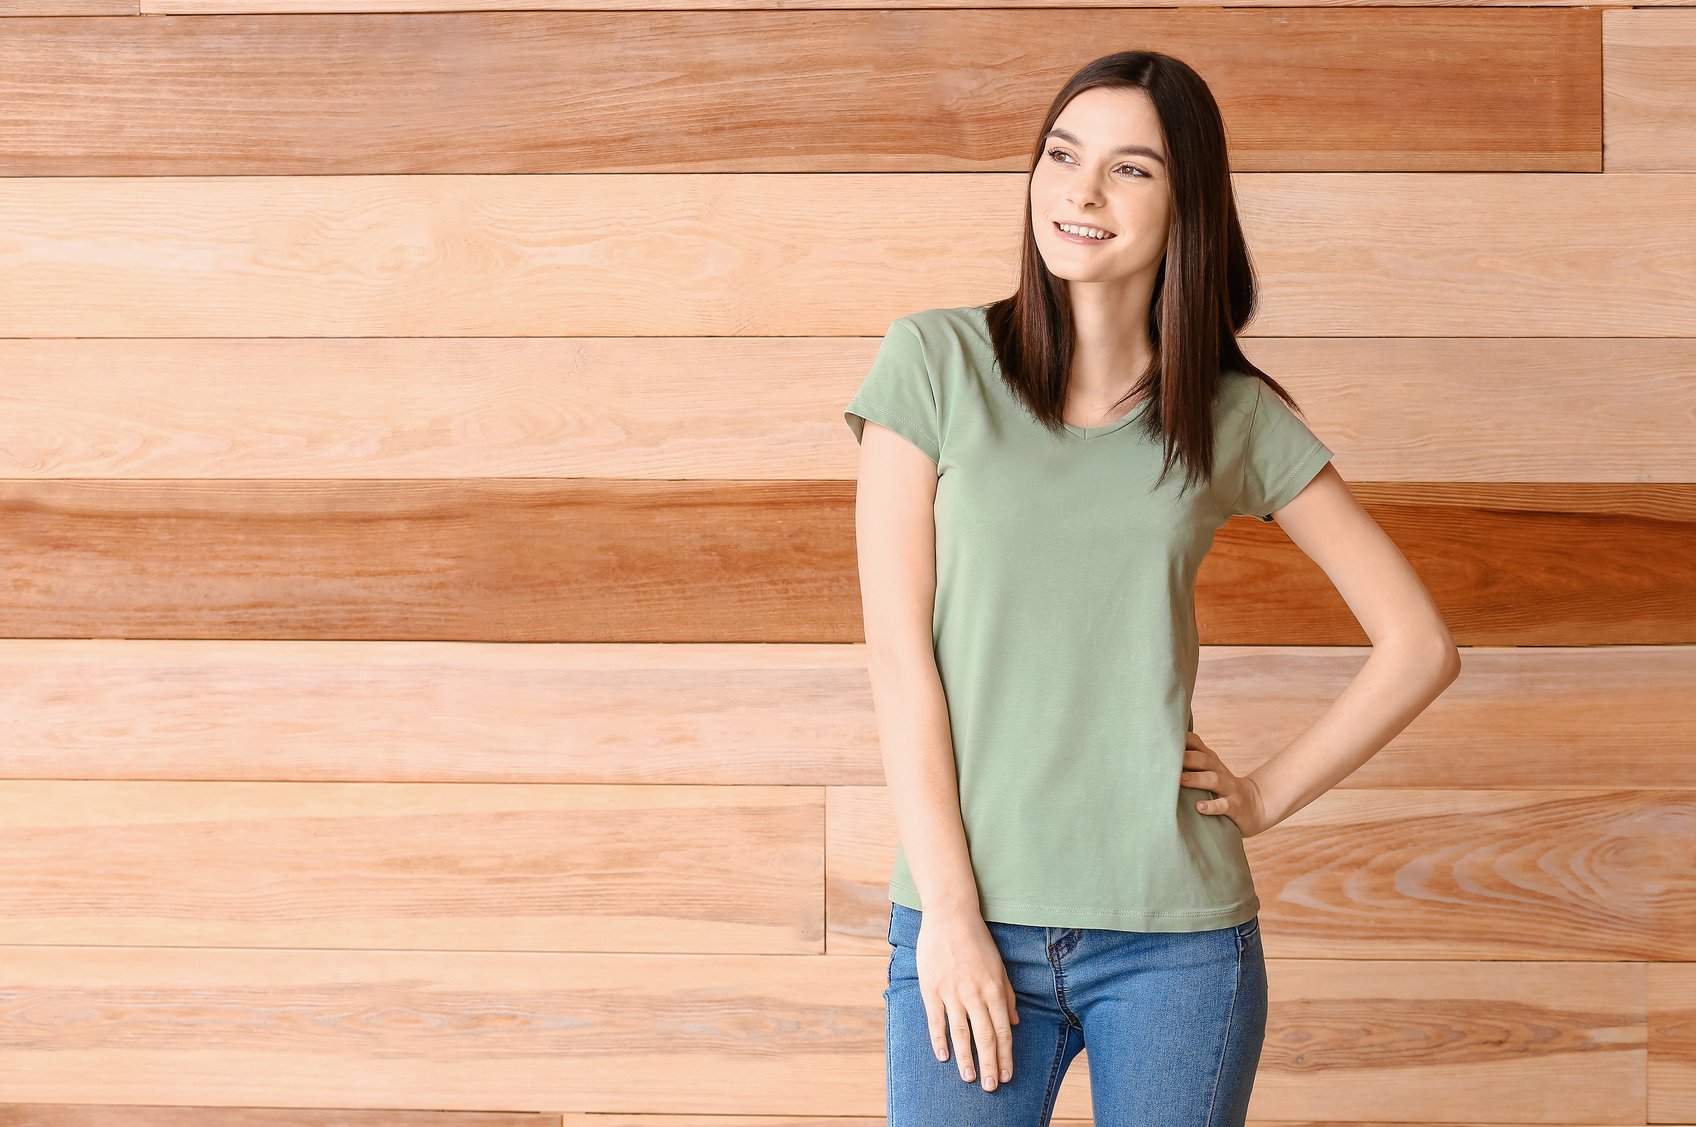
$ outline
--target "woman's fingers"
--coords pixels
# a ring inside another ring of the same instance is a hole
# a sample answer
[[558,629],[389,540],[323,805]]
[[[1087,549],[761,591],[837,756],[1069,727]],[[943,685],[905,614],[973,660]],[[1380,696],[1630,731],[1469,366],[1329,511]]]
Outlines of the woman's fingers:
[[[1012,1025],[1017,1024],[1016,995],[992,936],[979,924],[980,935],[968,933],[963,942],[952,932],[944,936],[940,948],[944,958],[955,961],[937,985],[923,969],[919,975],[929,1035],[938,1061],[947,1061],[951,1039],[958,1073],[965,1082],[980,1080],[986,1092],[1011,1079],[1013,1055]],[[980,941],[987,950],[955,955],[956,949]],[[928,957],[919,959],[928,968]]]
[[968,1009],[963,1003],[957,1001],[950,1006],[949,1018],[956,1056],[957,1069],[963,1080],[972,1081],[974,1077],[972,1042],[972,1034]]
[[994,997],[992,1004],[986,1007],[988,1023],[986,1040],[990,1042],[990,1053],[986,1057],[980,1050],[980,1062],[984,1068],[985,1090],[994,1090],[998,1083],[1009,1080],[1012,1066],[1012,1034],[1008,1013],[1010,1006],[1008,997]]
[[[996,1019],[991,1017],[992,1007],[981,997],[975,996],[967,1001],[975,1040],[978,1069],[984,1091],[992,1091],[997,1086],[1001,1059]],[[998,997],[996,1009],[1005,1010]],[[1005,1025],[1006,1020],[1003,1013],[998,1024]],[[968,1075],[965,1079],[972,1080],[977,1076]]]
[[939,1061],[946,1061],[948,1057],[947,1009],[940,994],[927,987],[921,992],[927,1015],[927,1022],[934,1053]]

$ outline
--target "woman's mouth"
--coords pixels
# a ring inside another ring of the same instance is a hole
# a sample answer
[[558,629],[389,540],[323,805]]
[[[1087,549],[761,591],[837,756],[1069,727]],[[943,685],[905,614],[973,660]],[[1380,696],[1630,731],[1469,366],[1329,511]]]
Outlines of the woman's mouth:
[[1076,243],[1092,245],[1099,245],[1109,241],[1116,236],[1109,234],[1104,237],[1099,237],[1076,234],[1062,229],[1059,223],[1055,222],[1053,226],[1056,233],[1063,240]]

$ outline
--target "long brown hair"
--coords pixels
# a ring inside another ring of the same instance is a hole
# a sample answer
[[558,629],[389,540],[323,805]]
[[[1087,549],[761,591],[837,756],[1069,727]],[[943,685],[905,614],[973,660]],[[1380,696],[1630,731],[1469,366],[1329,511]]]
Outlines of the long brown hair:
[[[1186,463],[1184,487],[1211,479],[1214,457],[1213,402],[1225,369],[1258,376],[1294,409],[1294,398],[1244,356],[1235,338],[1256,309],[1256,286],[1235,203],[1222,116],[1207,84],[1190,66],[1173,56],[1137,49],[1104,56],[1080,68],[1059,90],[1038,131],[1029,172],[1042,159],[1048,133],[1067,104],[1082,91],[1097,87],[1142,89],[1148,94],[1161,123],[1169,162],[1172,219],[1147,318],[1154,358],[1119,403],[1146,395],[1151,398],[1140,422],[1146,433],[1163,441],[1162,481],[1176,460]],[[1040,424],[1061,434],[1074,327],[1066,282],[1048,271],[1034,237],[1028,176],[1020,278],[1015,294],[983,306],[1003,378]]]

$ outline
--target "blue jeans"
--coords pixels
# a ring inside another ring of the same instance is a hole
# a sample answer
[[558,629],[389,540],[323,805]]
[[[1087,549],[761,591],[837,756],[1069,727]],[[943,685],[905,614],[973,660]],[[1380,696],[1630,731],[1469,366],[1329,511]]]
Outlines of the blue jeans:
[[[973,1044],[950,1044],[948,1061],[936,1060],[914,958],[923,912],[892,902],[888,938],[891,948],[885,997],[888,1127],[1048,1127],[1063,1076],[1086,1042],[1095,1127],[1242,1127],[1264,1039],[1268,1009],[1267,979],[1257,917],[1235,926],[1197,932],[1139,932],[987,922],[1015,992],[1019,1023],[1012,1025],[1013,1078],[986,1093]],[[963,1081],[958,1066],[961,1052],[972,1062],[973,1082]]]

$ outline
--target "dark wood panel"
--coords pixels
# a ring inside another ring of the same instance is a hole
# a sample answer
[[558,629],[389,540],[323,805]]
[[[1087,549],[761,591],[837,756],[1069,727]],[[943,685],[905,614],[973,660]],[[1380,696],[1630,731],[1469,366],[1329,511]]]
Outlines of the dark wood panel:
[[1142,44],[1182,56],[1212,84],[1228,121],[1236,170],[1381,171],[1600,171],[1602,146],[1601,10],[1571,8],[1227,10],[1204,7],[1182,10],[1120,8],[1091,10],[577,12],[160,16],[139,20],[12,18],[0,43],[0,176],[807,171],[1010,171],[1023,168],[1043,108],[1081,60],[1077,43]]
[[[675,482],[493,479],[476,481],[0,481],[0,577],[9,595],[0,608],[0,637],[689,642],[861,641],[851,482]],[[1461,645],[1689,644],[1696,641],[1696,487],[1688,485],[1357,484],[1356,493],[1419,570]],[[1368,640],[1325,576],[1274,526],[1239,517],[1226,523],[1201,571],[1196,601],[1205,644],[1361,644]]]
[[[878,956],[697,955],[27,947],[4,948],[7,1036],[0,1043],[0,1072],[14,1101],[87,1101],[96,1063],[101,1098],[115,1103],[546,1109],[685,1115],[878,1115],[883,1111],[885,958]],[[1255,1090],[1256,1117],[1271,1120],[1373,1121],[1399,1110],[1403,1121],[1623,1124],[1643,1122],[1646,1028],[1643,964],[1284,959],[1275,956],[1268,938],[1270,1018]],[[1088,1117],[1091,1085],[1081,1056],[1066,1077],[1057,1108],[1061,1117]]]

